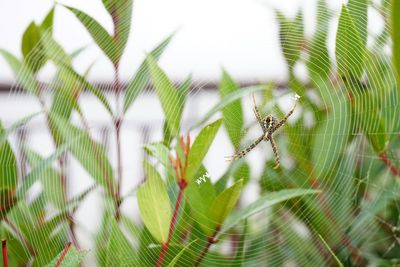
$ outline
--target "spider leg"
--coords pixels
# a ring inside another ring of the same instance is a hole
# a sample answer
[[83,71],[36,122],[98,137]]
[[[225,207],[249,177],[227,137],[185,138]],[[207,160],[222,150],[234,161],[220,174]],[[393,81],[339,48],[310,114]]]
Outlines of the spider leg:
[[258,145],[261,141],[265,139],[265,135],[262,135],[250,145],[250,146],[243,150],[237,153],[232,156],[225,157],[226,160],[228,161],[232,161],[237,160],[243,157]]
[[297,105],[297,102],[299,98],[296,97],[295,103],[293,105],[291,109],[282,120],[279,121],[274,128],[274,131],[281,127],[284,123],[285,124],[288,119],[293,113]]
[[274,155],[275,155],[276,165],[274,168],[275,169],[279,167],[280,163],[280,159],[279,155],[277,151],[277,147],[275,141],[272,136],[273,135],[268,136],[270,137],[269,140],[271,144]]
[[264,133],[268,130],[265,129],[263,122],[262,124],[262,120],[258,107],[257,107],[255,99],[254,94],[252,94],[253,100],[253,111],[258,122],[262,129]]

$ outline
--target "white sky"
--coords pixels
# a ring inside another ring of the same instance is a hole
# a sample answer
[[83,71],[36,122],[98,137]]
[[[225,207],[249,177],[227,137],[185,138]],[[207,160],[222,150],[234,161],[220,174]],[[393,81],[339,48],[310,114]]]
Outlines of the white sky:
[[[162,57],[160,64],[172,79],[181,80],[191,73],[196,80],[215,81],[219,79],[222,66],[238,81],[285,80],[286,70],[279,44],[278,29],[274,11],[275,7],[289,16],[294,16],[300,7],[304,13],[306,35],[311,36],[315,26],[316,0],[287,0],[283,1],[273,0],[134,0],[133,24],[129,41],[122,61],[121,74],[123,80],[129,79],[144,58],[144,53],[150,51],[167,36],[178,29],[177,33]],[[55,37],[68,52],[92,44],[75,62],[76,68],[82,72],[96,60],[90,76],[91,81],[110,81],[113,77],[113,70],[111,65],[102,53],[94,44],[90,36],[72,13],[58,5],[55,17]],[[21,57],[20,47],[21,37],[28,24],[33,20],[40,23],[55,1],[50,0],[0,0],[0,47],[12,52]],[[96,19],[111,32],[112,22],[100,0],[59,0],[58,2],[81,9]],[[13,82],[13,74],[1,56],[0,59],[0,83]],[[369,30],[373,33],[379,31],[383,25],[381,20],[374,10],[369,9]],[[327,0],[329,6],[337,16],[344,0]],[[330,51],[334,51],[334,40],[336,32],[336,19],[333,19],[329,40]],[[51,77],[53,69],[49,64],[41,73],[41,79]]]
[[[311,34],[314,28],[316,0],[287,0],[283,1],[265,0],[138,0],[134,2],[133,27],[122,65],[122,79],[128,79],[142,60],[145,52],[150,50],[172,32],[180,29],[164,54],[160,64],[174,80],[180,80],[190,73],[198,80],[217,80],[220,76],[222,66],[237,80],[248,81],[274,79],[284,79],[286,72],[279,46],[277,25],[275,21],[274,6],[290,15],[295,15],[300,5],[305,13],[306,33]],[[43,0],[0,0],[0,46],[20,56],[20,41],[24,30],[32,19],[39,23],[55,1]],[[61,7],[57,7],[55,19],[55,37],[68,52],[92,42],[90,36],[71,13]],[[75,61],[78,70],[83,71],[97,58],[96,64],[91,73],[90,79],[98,81],[112,80],[113,71],[110,64],[96,47],[93,45]],[[111,30],[111,20],[102,5],[101,0],[60,0],[61,3],[80,8],[95,18],[108,29]],[[0,83],[13,81],[12,71],[0,57]],[[339,11],[342,0],[332,0],[328,4],[333,8]],[[49,66],[40,73],[42,78],[50,77],[53,69]]]

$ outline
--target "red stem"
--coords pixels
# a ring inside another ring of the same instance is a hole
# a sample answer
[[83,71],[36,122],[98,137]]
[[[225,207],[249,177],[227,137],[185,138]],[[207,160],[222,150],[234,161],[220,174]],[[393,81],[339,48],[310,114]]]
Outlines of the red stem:
[[62,266],[61,265],[61,264],[66,255],[70,248],[72,244],[70,241],[64,249],[59,259],[56,264],[56,267]]
[[178,196],[174,210],[170,225],[167,241],[162,245],[162,249],[156,265],[157,267],[161,267],[169,247],[169,245],[175,226],[177,217],[182,200],[183,194],[183,192],[187,184],[183,179],[179,184],[180,188]]
[[199,257],[196,261],[194,265],[195,267],[199,266],[201,262],[202,262],[209,250],[212,244],[216,243],[216,242],[215,238],[220,229],[220,226],[218,226],[214,232],[213,235],[208,237],[208,241],[206,246],[202,252]]
[[2,240],[2,247],[3,261],[3,265],[4,267],[8,267],[9,266],[8,263],[8,258],[7,249],[6,240]]
[[400,170],[398,169],[394,166],[393,165],[389,159],[386,153],[387,152],[382,152],[379,156],[380,158],[389,169],[392,173],[393,175],[398,176],[400,177]]

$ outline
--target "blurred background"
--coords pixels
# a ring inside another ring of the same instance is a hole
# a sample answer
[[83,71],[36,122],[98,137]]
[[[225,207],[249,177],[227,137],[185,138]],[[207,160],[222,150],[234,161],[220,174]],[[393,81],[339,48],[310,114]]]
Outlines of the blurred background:
[[[131,33],[121,62],[120,73],[121,82],[124,86],[136,71],[148,52],[174,31],[175,35],[159,61],[161,67],[175,83],[181,83],[191,74],[194,82],[183,115],[182,133],[186,131],[214,105],[219,101],[217,88],[223,69],[227,71],[240,86],[250,86],[255,84],[273,82],[283,90],[277,91],[283,111],[293,103],[288,87],[288,69],[281,50],[276,10],[293,19],[299,10],[303,11],[304,34],[309,37],[314,34],[317,16],[317,0],[287,0],[283,1],[251,0],[135,0],[133,9]],[[156,95],[149,90],[140,96],[126,114],[122,130],[123,195],[129,194],[141,181],[143,176],[141,163],[146,156],[142,144],[162,139],[163,113]],[[71,12],[57,5],[54,23],[54,37],[68,54],[85,46],[85,50],[73,61],[74,69],[83,74],[89,67],[88,80],[103,87],[111,103],[116,103],[113,94],[106,91],[113,86],[114,69],[101,50],[97,47],[83,26]],[[21,38],[26,28],[32,20],[40,23],[53,6],[55,1],[41,0],[0,0],[0,47],[21,58]],[[28,114],[41,110],[41,106],[35,98],[18,90],[13,72],[4,59],[0,56],[0,119],[5,127]],[[111,120],[106,111],[93,96],[84,94],[79,99],[82,109],[97,140],[104,144],[115,167],[115,134]],[[11,141],[23,170],[27,171],[26,162],[20,144],[26,143],[43,156],[49,156],[54,150],[49,132],[42,130],[45,125],[44,117],[37,117],[13,135]],[[94,247],[92,234],[96,232],[101,221],[101,207],[93,210],[94,203],[101,203],[102,194],[93,192],[76,213],[77,235],[81,247],[88,249]],[[229,166],[222,158],[235,152],[230,144],[226,132],[222,131],[218,136],[205,163],[212,177],[220,177]],[[75,159],[67,156],[64,167],[69,178],[68,187],[69,196],[77,195],[91,186],[93,181]],[[83,10],[112,32],[112,22],[100,0],[68,0],[56,2]],[[333,15],[329,22],[328,51],[334,57],[336,30],[341,6],[348,1],[330,0],[326,2]],[[265,145],[251,153],[248,157],[253,177],[260,176],[265,161],[252,159],[272,158],[271,148]],[[384,21],[376,9],[368,8],[368,38],[378,35],[384,27]],[[258,181],[250,181],[243,196],[243,204],[250,203],[258,197]],[[138,214],[136,199],[130,198],[123,202],[122,211],[134,218]],[[53,64],[46,64],[37,77],[44,82],[48,82],[57,70]],[[305,64],[301,62],[294,69],[296,76],[306,84],[309,78]],[[243,99],[243,109],[246,122],[253,120],[251,97]],[[249,140],[260,135],[257,130],[247,136]],[[298,119],[295,114],[290,121]],[[41,188],[39,184],[32,192]]]

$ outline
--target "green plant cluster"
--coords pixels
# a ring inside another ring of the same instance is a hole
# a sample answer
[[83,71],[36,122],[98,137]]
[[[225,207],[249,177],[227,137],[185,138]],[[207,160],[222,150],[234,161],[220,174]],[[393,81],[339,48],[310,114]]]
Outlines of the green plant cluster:
[[[302,11],[292,19],[276,10],[279,27],[279,40],[288,71],[288,90],[301,96],[296,119],[286,124],[278,137],[278,148],[283,162],[281,168],[275,169],[273,156],[264,161],[262,175],[255,175],[247,158],[232,162],[222,177],[212,177],[203,163],[218,134],[225,129],[233,150],[242,149],[252,141],[246,134],[254,125],[245,122],[243,99],[254,94],[262,97],[262,113],[273,111],[278,118],[285,114],[273,96],[283,92],[273,81],[243,88],[224,70],[219,86],[220,101],[198,121],[192,123],[190,133],[181,133],[182,116],[192,83],[191,76],[180,84],[174,84],[159,66],[158,61],[172,39],[172,34],[151,51],[123,90],[120,78],[120,65],[130,33],[133,1],[102,0],[113,24],[112,34],[85,12],[59,4],[50,11],[42,23],[31,23],[22,36],[22,60],[0,48],[0,54],[12,69],[20,87],[36,98],[42,110],[26,117],[5,128],[0,124],[0,231],[7,257],[9,266],[79,266],[90,253],[99,266],[286,266],[393,266],[400,261],[399,155],[400,107],[399,103],[400,65],[400,1],[383,0],[381,4],[364,0],[350,0],[336,15],[323,0],[318,1],[314,34],[305,35]],[[121,131],[124,116],[144,90],[151,85],[164,112],[163,139],[143,146],[148,156],[143,165],[146,179],[132,194],[122,195]],[[114,89],[117,103],[112,105],[103,90],[86,79],[91,68],[80,74],[72,64],[85,47],[68,54],[54,38],[52,32],[55,9],[67,9],[76,17],[115,70]],[[30,169],[24,176],[9,140],[14,131],[38,116],[44,116],[55,150],[46,158],[24,143],[23,150]],[[117,151],[115,167],[105,148],[94,138],[79,101],[83,91],[95,97],[108,113],[115,131]],[[82,251],[77,240],[74,215],[88,195],[99,188],[102,193],[105,208],[92,250]],[[65,154],[74,157],[92,178],[94,185],[73,198],[68,197],[66,186],[69,178],[63,169]],[[385,25],[379,34],[371,36],[367,28],[369,10],[378,13]],[[120,210],[127,198],[134,198],[139,208],[140,218],[132,219]],[[256,180],[260,197],[247,206],[241,201],[246,188]],[[49,83],[39,81],[38,73],[49,61],[56,67],[56,73]],[[334,52],[328,46],[334,17],[338,18]],[[37,182],[43,186],[40,194],[32,198],[29,191]],[[303,66],[307,69],[309,80],[300,79],[296,73]],[[72,115],[77,115],[80,124],[72,123]]]

